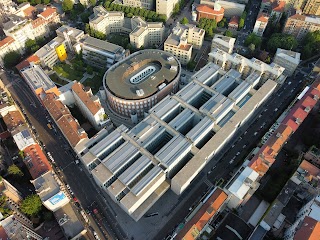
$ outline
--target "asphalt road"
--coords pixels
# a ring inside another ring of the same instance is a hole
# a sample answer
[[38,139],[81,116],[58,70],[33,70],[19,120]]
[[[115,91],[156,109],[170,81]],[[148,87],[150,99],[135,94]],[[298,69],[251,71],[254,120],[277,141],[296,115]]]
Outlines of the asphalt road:
[[257,16],[259,12],[261,1],[262,0],[251,0],[251,3],[253,3],[247,6],[249,6],[247,10],[247,16],[245,20],[244,28],[240,31],[238,33],[237,42],[236,40],[236,45],[244,45],[244,42],[246,38],[253,30]]
[[82,168],[74,163],[74,158],[66,141],[57,128],[58,131],[50,130],[47,126],[47,121],[46,116],[49,116],[46,110],[41,104],[37,98],[25,82],[20,76],[10,74],[0,73],[0,77],[11,93],[14,99],[19,102],[21,106],[24,110],[32,126],[36,129],[38,138],[40,140],[46,145],[46,151],[49,151],[55,160],[56,164],[61,170],[59,175],[61,176],[64,182],[69,184],[72,190],[84,209],[91,208],[92,204],[96,204],[100,213],[103,213],[104,219],[98,224],[103,225],[103,228],[98,227],[92,216],[89,216],[90,224],[102,239],[126,239],[125,233],[119,228],[113,212],[107,207],[107,203],[105,198],[99,194],[99,191],[94,183],[86,174]]

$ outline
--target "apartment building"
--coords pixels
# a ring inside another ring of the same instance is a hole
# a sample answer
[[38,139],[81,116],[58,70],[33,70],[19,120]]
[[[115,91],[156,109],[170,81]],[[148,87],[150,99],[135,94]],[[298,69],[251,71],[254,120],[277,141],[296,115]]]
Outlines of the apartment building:
[[300,58],[301,54],[297,52],[292,51],[278,48],[276,52],[275,58],[274,58],[273,62],[285,68],[284,73],[286,76],[290,76],[293,74],[300,62]]
[[105,69],[109,68],[115,63],[119,61],[125,57],[125,49],[123,49],[123,47],[101,40],[88,36],[87,36],[82,39],[81,44],[83,60],[90,65],[92,65],[99,68]]
[[26,40],[45,36],[49,34],[51,30],[49,27],[60,22],[59,16],[55,8],[48,7],[44,11],[37,15],[37,18],[33,20],[27,18],[16,16],[12,17],[11,20],[3,24],[3,30],[6,36],[10,36],[19,44],[21,48],[24,48]]
[[226,201],[228,201],[228,195],[224,191],[219,188],[215,188],[208,196],[204,201],[199,204],[194,211],[194,214],[191,214],[192,218],[186,223],[177,235],[175,239],[187,239],[194,240],[198,238],[208,227],[210,232],[211,228],[209,225],[210,221],[220,213],[218,212],[222,212]]
[[255,111],[276,89],[277,83],[269,79],[264,84],[258,74],[253,73],[245,79],[241,79],[241,73],[233,69],[224,72],[218,65],[209,62],[206,66],[192,76],[192,81],[177,93],[166,97],[149,110],[149,115],[130,130],[122,125],[112,132],[103,129],[94,137],[79,144],[74,148],[82,162],[91,173],[95,181],[102,191],[107,192],[118,205],[137,222],[171,186],[172,191],[180,196],[210,160],[215,162],[213,158],[244,124],[253,116]]
[[301,208],[296,217],[297,218],[293,225],[286,229],[286,230],[283,237],[285,240],[298,239],[304,239],[309,240],[316,239],[319,237],[320,225],[320,197],[319,195],[315,197],[304,206]]
[[[220,6],[224,9],[224,16],[228,18],[233,18],[231,17],[236,16],[240,17],[245,9],[245,4],[249,1],[233,0],[222,0],[218,1]],[[209,6],[212,8],[213,8],[216,1],[208,0],[200,0],[200,4]]]
[[30,172],[32,178],[35,179],[39,177],[47,172],[52,170],[52,168],[47,158],[43,152],[39,144],[35,143],[25,148],[23,151],[24,156],[23,161],[27,167],[29,172]]
[[79,108],[82,113],[97,130],[101,129],[108,121],[110,121],[105,113],[104,109],[101,105],[100,101],[98,97],[93,95],[92,92],[91,88],[87,87],[85,87],[80,83],[77,82],[72,85],[71,89],[75,100],[75,103]]
[[232,55],[226,52],[216,48],[209,53],[209,60],[218,65],[223,69],[227,71],[230,69],[235,69],[241,73],[243,78],[247,77],[252,73],[256,73],[261,76],[261,79],[263,82],[269,79],[276,80],[280,83],[284,79],[282,75],[285,69],[275,63],[267,64],[255,58],[248,59],[236,53],[232,54]]
[[18,17],[14,17],[14,19],[7,22],[3,24],[3,30],[6,36],[10,37],[15,40],[20,47],[21,49],[25,47],[25,42],[29,39],[35,39],[35,37],[33,33],[33,28],[32,21],[30,20]]
[[234,51],[233,50],[236,39],[231,37],[224,36],[220,34],[215,34],[212,40],[211,50],[215,49],[213,48],[218,48],[230,54]]
[[315,164],[320,166],[320,149],[315,146],[312,146],[305,154],[305,159],[309,160],[311,162],[315,163]]
[[124,13],[122,12],[111,11],[107,11],[104,7],[100,5],[101,6],[95,6],[93,9],[93,14],[90,16],[89,21],[90,28],[95,30],[106,34],[107,35],[114,32],[118,32],[122,31],[122,28],[124,24]]
[[267,15],[267,16],[271,16],[273,17],[275,22],[278,22],[280,19],[282,15],[285,10],[286,5],[286,1],[280,1],[268,0],[264,0],[266,1],[262,1],[260,8],[260,13],[263,13]]
[[129,35],[130,40],[130,44],[137,48],[146,47],[152,47],[156,45],[160,45],[162,43],[164,36],[165,25],[161,22],[148,22],[144,21],[141,17],[133,17],[131,20],[131,26],[132,30]]
[[30,146],[36,143],[35,142],[27,126],[26,125],[22,125],[15,128],[11,133],[12,136],[19,150],[22,151],[29,146]]
[[164,43],[164,51],[171,53],[179,59],[180,63],[185,65],[191,60],[192,50],[193,47],[198,49],[202,46],[205,34],[204,30],[196,27],[195,25],[189,24],[183,25],[178,23],[172,30],[172,32]]
[[226,192],[230,197],[229,201],[228,202],[228,207],[231,209],[235,209],[241,205],[244,205],[253,194],[258,188],[260,185],[257,181],[259,174],[255,171],[248,167],[246,167],[242,170],[237,172],[233,177],[229,183],[225,186],[225,190]]
[[20,70],[21,75],[29,86],[34,92],[37,96],[41,95],[43,93],[48,93],[52,92],[56,94],[56,95],[60,95],[58,89],[55,84],[44,71],[40,66],[36,65],[32,62],[30,65]]
[[179,1],[180,0],[156,0],[156,13],[166,15],[168,19],[171,15],[172,15],[174,7]]
[[320,18],[309,16],[308,16],[297,14],[294,15],[289,17],[287,20],[283,30],[283,33],[292,35],[299,40],[302,40],[308,32],[313,32],[319,30],[320,30]]
[[87,139],[87,135],[83,128],[79,124],[77,120],[73,117],[69,110],[59,99],[55,93],[50,93],[41,95],[41,99],[43,104],[46,108],[50,114],[69,143],[73,148],[78,144],[85,139]]
[[49,8],[45,8],[45,10],[37,15],[37,18],[32,21],[32,25],[34,37],[36,38],[46,36],[50,34],[51,30],[51,26],[52,26],[60,22],[60,18],[55,8],[47,7]]
[[304,14],[319,16],[320,14],[320,1],[318,0],[306,0],[306,2],[305,0],[302,8],[300,8]]
[[53,68],[54,65],[59,62],[59,57],[57,53],[57,48],[60,47],[61,49],[62,45],[65,50],[67,48],[65,39],[60,37],[55,37],[55,38],[41,48],[37,51],[34,54],[38,57],[40,61],[41,67],[46,67]]
[[141,17],[132,17],[131,19],[125,18],[123,13],[121,12],[108,11],[101,6],[95,6],[93,15],[90,18],[89,23],[91,28],[104,33],[108,35],[109,33],[116,32],[129,32],[130,43],[137,48],[146,47],[150,47],[155,45],[159,45],[163,42],[164,32],[165,28],[163,22],[148,22],[144,21]]
[[137,7],[146,9],[150,10],[154,10],[155,8],[155,0],[124,0],[122,1],[124,6]]
[[21,217],[16,214],[14,214],[0,221],[0,228],[1,236],[5,239],[16,240],[27,239],[40,240],[44,239],[40,235],[36,233],[34,228],[33,227],[31,222],[26,219]]
[[265,30],[267,26],[269,20],[269,16],[267,14],[263,13],[259,13],[254,26],[253,33],[254,33],[259,36],[262,37]]
[[0,41],[0,66],[4,67],[4,63],[3,60],[4,56],[10,52],[16,51],[19,52],[21,51],[21,47],[20,44],[11,37],[5,37],[4,39]]

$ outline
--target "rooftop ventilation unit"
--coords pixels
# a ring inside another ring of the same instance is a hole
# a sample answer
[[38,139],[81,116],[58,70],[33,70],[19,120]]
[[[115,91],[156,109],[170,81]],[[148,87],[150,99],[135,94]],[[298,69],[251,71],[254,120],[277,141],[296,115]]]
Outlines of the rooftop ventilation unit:
[[281,133],[278,132],[276,135],[277,138],[280,138],[282,136]]
[[136,94],[140,97],[141,97],[145,94],[144,93],[143,89],[138,89],[140,90],[136,90]]
[[305,108],[304,111],[308,113],[310,112],[311,108],[309,106]]
[[166,59],[169,61],[173,61],[174,59],[174,57],[172,56],[170,56]]
[[316,93],[313,98],[313,99],[317,101],[318,99],[319,101],[319,97]]
[[302,122],[300,118],[296,118],[295,123],[299,125],[300,123],[301,125],[301,121]]

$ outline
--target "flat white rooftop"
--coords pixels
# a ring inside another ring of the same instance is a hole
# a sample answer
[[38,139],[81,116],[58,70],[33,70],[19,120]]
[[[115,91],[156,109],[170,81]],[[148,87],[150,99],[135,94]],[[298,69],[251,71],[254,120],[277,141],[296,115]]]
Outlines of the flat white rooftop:
[[[86,150],[97,156],[105,155],[106,148],[112,149],[100,165],[91,171],[100,187],[104,183],[105,189],[114,201],[137,221],[145,212],[140,208],[144,205],[145,211],[149,209],[158,197],[154,193],[158,191],[162,195],[168,188],[164,182],[171,182],[171,189],[177,194],[181,194],[202,169],[231,138],[236,131],[251,117],[257,107],[262,104],[275,89],[277,83],[271,80],[261,83],[261,87],[257,88],[260,78],[259,74],[252,74],[246,79],[241,79],[241,74],[233,69],[226,72],[213,63],[209,63],[192,77],[192,81],[186,86],[173,96],[167,96],[149,111],[150,115],[143,120],[130,130],[125,132],[123,126],[108,134],[103,130],[92,139],[88,141],[87,146],[94,145]],[[216,91],[213,86],[219,86],[220,92]]]

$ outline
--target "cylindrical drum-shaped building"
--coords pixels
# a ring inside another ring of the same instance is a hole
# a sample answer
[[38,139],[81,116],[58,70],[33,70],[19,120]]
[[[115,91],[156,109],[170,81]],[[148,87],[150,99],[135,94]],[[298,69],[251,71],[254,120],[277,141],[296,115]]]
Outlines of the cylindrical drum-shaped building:
[[133,110],[136,112],[139,117],[144,116],[144,112],[152,107],[167,95],[172,92],[175,93],[178,91],[181,67],[180,63],[176,57],[169,53],[161,50],[148,49],[146,50],[142,50],[130,55],[107,70],[103,79],[103,85],[106,92],[108,102],[111,108],[117,113],[123,116],[130,117]]

